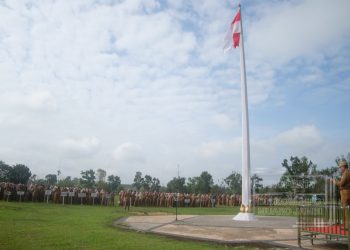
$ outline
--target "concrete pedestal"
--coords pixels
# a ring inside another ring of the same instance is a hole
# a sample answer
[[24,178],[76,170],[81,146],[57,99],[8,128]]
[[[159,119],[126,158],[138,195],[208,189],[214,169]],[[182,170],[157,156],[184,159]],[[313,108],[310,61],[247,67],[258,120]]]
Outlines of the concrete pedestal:
[[233,220],[238,221],[255,221],[256,219],[255,215],[252,213],[247,213],[241,212],[239,213],[235,216],[231,219]]

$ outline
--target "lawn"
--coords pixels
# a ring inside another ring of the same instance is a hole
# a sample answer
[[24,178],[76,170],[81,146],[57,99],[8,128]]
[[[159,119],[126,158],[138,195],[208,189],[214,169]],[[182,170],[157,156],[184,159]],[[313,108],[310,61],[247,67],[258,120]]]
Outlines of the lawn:
[[[210,208],[202,208],[196,207],[190,208],[182,207],[178,208],[178,214],[181,215],[230,215],[237,214],[239,211],[239,207],[235,207],[219,206],[220,207]],[[133,207],[130,211],[129,213],[143,214],[147,215],[153,213],[162,213],[175,214],[176,211],[175,208],[169,208],[139,207]]]
[[[245,247],[233,247],[222,245],[191,241],[183,241],[161,236],[130,231],[126,231],[112,226],[114,220],[129,214],[124,212],[122,208],[118,207],[111,207],[68,205],[59,205],[39,203],[24,203],[6,202],[0,201],[0,249],[204,249],[248,249]],[[237,212],[237,209],[224,207],[222,208],[179,208],[179,214],[233,214]],[[176,209],[170,208],[132,208],[130,214],[174,213]]]

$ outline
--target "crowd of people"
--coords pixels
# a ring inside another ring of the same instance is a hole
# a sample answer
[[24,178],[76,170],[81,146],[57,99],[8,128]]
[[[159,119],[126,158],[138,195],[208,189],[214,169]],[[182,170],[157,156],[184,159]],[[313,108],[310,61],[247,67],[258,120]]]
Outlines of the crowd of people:
[[232,206],[236,206],[240,205],[241,199],[241,195],[229,195],[223,194],[219,195],[213,194],[198,194],[182,193],[160,192],[145,192],[129,190],[122,190],[119,194],[119,205],[127,208],[131,206],[150,207],[170,207],[174,206],[185,207],[214,207],[217,205]]
[[[130,190],[121,190],[118,195],[113,192],[107,192],[106,190],[94,188],[64,187],[44,185],[40,184],[16,184],[8,183],[0,183],[0,200],[10,201],[31,202],[43,202],[59,204],[65,203],[70,204],[106,205],[117,205],[122,206],[128,209],[132,206],[139,207],[203,207],[228,206],[240,206],[241,202],[241,195],[235,194],[205,194],[183,193],[161,192],[140,191]],[[252,199],[253,206],[270,206],[275,205],[279,198],[269,195],[254,195]],[[117,199],[115,203],[115,198]]]
[[6,182],[8,183],[0,183],[0,199],[7,201],[34,202],[50,202],[58,204],[60,203],[73,204],[80,204],[103,205],[110,205],[114,207],[115,193],[106,191],[102,189],[95,189],[72,187],[63,187],[53,186],[38,184],[15,184]]
[[[139,192],[131,190],[123,191],[125,190],[119,192],[119,205],[124,206],[127,210],[130,206],[151,207],[169,207],[173,206],[186,207],[214,207],[218,205],[221,206],[240,206],[241,202],[241,195],[235,194],[200,194],[182,193],[160,192]],[[253,206],[272,206],[277,204],[281,199],[277,197],[272,195],[265,195],[256,195],[252,196],[252,200]]]

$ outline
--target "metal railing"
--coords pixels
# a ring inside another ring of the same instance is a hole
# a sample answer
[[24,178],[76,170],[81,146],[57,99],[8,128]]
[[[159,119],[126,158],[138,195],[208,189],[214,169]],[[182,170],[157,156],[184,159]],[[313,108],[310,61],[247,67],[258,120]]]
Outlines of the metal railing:
[[334,204],[318,206],[298,206],[298,244],[301,248],[301,240],[310,240],[311,244],[313,244],[315,240],[321,240],[329,242],[332,241],[336,241],[342,243],[349,244],[348,220],[349,222],[349,207],[344,207],[338,206]]

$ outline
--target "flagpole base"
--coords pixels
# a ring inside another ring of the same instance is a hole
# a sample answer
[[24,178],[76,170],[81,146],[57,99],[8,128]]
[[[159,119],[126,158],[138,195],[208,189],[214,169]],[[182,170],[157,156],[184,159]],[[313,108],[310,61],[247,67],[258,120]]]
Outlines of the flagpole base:
[[253,213],[241,212],[237,214],[237,215],[232,218],[232,220],[237,221],[253,221],[257,220],[254,214]]

